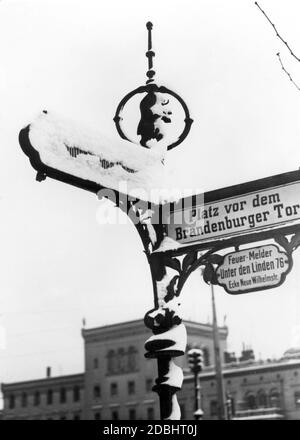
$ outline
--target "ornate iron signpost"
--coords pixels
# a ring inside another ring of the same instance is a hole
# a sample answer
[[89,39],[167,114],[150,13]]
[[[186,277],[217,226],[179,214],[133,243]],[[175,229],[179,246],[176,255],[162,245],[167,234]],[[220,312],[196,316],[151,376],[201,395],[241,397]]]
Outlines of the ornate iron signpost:
[[[182,387],[183,372],[174,362],[175,358],[184,354],[186,346],[186,331],[179,312],[179,296],[188,277],[197,267],[204,266],[203,277],[208,284],[220,284],[230,293],[241,293],[275,287],[282,283],[292,266],[292,252],[300,245],[300,172],[296,171],[181,199],[175,203],[156,203],[123,193],[107,183],[115,169],[128,179],[137,175],[134,160],[129,165],[123,155],[120,159],[111,156],[108,151],[99,153],[93,149],[93,142],[76,141],[69,128],[65,130],[44,111],[41,119],[21,130],[19,137],[20,145],[37,172],[37,181],[49,177],[98,194],[106,188],[105,197],[112,198],[114,203],[131,218],[142,240],[152,275],[155,307],[144,316],[145,325],[154,332],[145,345],[147,358],[157,359],[158,375],[154,389],[160,397],[161,419],[180,419],[180,410],[175,393]],[[129,101],[136,96],[140,97],[140,118],[136,133],[140,138],[135,151],[147,150],[160,145],[166,151],[180,144],[188,134],[192,123],[187,106],[179,95],[162,86],[157,86],[154,82],[152,39],[152,24],[147,22],[148,38],[148,68],[146,85],[139,87],[125,96],[118,106],[114,119],[118,133],[125,140],[131,139],[124,128],[124,111]],[[164,127],[172,122],[172,111],[169,106],[170,100],[175,100],[182,110],[183,128],[175,140],[170,140],[165,136]],[[239,249],[245,244],[270,240],[265,246],[248,249]],[[258,277],[256,286],[252,279],[254,275]],[[236,251],[227,253],[231,249]]]

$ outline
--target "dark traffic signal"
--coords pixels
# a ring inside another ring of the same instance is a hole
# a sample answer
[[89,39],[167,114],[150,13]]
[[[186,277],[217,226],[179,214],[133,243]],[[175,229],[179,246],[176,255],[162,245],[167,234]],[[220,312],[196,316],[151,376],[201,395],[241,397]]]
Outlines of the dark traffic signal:
[[203,356],[203,352],[201,349],[195,348],[193,348],[188,351],[188,358],[189,366],[191,370],[194,374],[201,372],[203,368],[204,363]]

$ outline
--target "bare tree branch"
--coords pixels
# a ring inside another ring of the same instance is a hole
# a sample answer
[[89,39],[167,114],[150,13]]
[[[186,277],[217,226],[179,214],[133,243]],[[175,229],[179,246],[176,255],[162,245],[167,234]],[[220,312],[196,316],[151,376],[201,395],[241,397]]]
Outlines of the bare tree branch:
[[255,4],[266,18],[268,21],[272,26],[275,32],[277,37],[282,41],[289,51],[292,56],[299,62],[300,62],[300,58],[298,58],[292,50],[287,42],[287,41],[284,40],[279,33],[275,25],[274,24],[263,10],[255,0]]
[[281,59],[280,54],[279,52],[276,54],[278,58],[281,65],[282,69],[289,78],[290,80],[299,91],[300,91],[300,87],[295,83],[291,75],[290,74],[285,68]]

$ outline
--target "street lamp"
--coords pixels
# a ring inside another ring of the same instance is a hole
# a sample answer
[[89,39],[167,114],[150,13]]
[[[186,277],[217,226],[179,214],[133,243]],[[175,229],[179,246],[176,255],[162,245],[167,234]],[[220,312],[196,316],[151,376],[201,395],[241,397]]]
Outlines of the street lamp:
[[194,375],[194,379],[195,401],[195,409],[194,416],[196,420],[201,420],[203,417],[203,412],[201,408],[200,384],[199,374],[203,368],[203,351],[197,348],[193,348],[188,351],[188,359],[189,365],[191,370]]

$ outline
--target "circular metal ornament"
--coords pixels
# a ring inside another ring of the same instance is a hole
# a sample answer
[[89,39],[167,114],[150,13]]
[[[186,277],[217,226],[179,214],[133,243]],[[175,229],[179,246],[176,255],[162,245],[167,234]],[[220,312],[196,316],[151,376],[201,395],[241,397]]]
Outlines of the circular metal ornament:
[[184,128],[182,132],[176,141],[172,142],[167,148],[168,151],[180,144],[187,136],[190,130],[193,121],[190,117],[189,111],[187,105],[179,95],[174,92],[163,86],[158,86],[154,83],[141,86],[128,93],[120,102],[117,108],[116,113],[113,119],[115,123],[117,131],[122,138],[128,141],[134,142],[126,136],[122,127],[122,120],[123,122],[122,113],[124,108],[128,101],[136,95],[144,93],[151,94],[155,93],[168,94],[174,97],[180,104],[183,109],[185,115],[184,122]]

